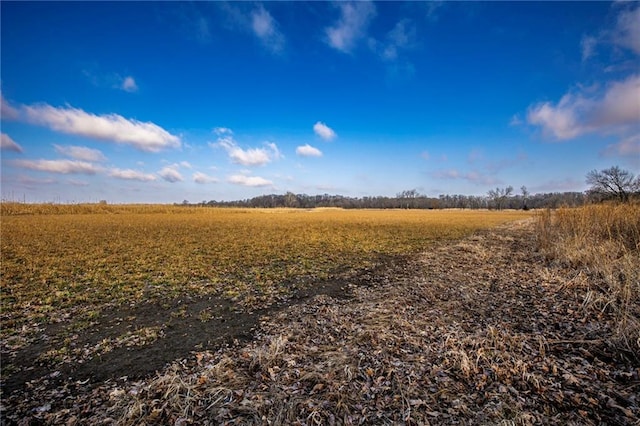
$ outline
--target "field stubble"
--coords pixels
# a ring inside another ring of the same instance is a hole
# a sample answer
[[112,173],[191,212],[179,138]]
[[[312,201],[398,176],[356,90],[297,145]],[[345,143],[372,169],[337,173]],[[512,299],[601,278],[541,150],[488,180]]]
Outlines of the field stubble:
[[[188,334],[195,338],[184,343],[198,346],[213,326],[222,322],[230,329],[242,330],[256,325],[259,313],[271,307],[288,303],[292,297],[335,292],[349,279],[373,270],[393,258],[400,258],[425,250],[435,241],[459,238],[476,230],[528,216],[523,212],[405,211],[355,211],[334,209],[302,210],[275,209],[271,210],[225,209],[163,206],[39,205],[5,204],[1,206],[2,217],[1,310],[2,330],[3,380],[32,363],[53,371],[60,365],[83,365],[90,370],[93,361],[119,355],[123,351],[174,339],[179,347],[184,325],[189,324]],[[172,350],[189,351],[190,347],[164,348],[170,357]],[[234,313],[244,313],[244,321],[235,323]],[[148,369],[162,365],[147,361]],[[9,388],[20,386],[15,377]],[[24,379],[35,379],[35,372]]]

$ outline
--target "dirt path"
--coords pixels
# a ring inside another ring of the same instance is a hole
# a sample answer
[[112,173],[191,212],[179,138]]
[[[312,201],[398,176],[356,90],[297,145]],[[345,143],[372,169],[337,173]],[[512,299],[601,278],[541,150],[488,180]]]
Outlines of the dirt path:
[[10,421],[26,417],[52,424],[96,424],[104,422],[166,424],[496,424],[507,420],[511,424],[640,424],[640,364],[609,345],[613,321],[607,312],[583,307],[590,279],[584,272],[548,264],[536,251],[532,222],[521,222],[476,234],[461,241],[436,244],[432,250],[406,262],[378,270],[373,277],[361,276],[350,288],[350,299],[321,294],[262,317],[253,340],[211,351],[192,352],[150,380],[108,379],[100,385],[71,380],[62,386],[27,390],[19,400],[10,398],[5,404],[3,416]]

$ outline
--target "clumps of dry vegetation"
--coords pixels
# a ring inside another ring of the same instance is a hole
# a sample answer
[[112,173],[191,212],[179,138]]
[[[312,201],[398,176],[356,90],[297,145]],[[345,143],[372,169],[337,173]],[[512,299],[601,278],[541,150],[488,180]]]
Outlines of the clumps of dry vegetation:
[[522,425],[545,424],[636,424],[640,414],[640,402],[637,391],[640,381],[638,365],[618,357],[603,341],[611,331],[613,314],[581,310],[578,302],[587,290],[571,288],[572,282],[584,279],[574,268],[549,264],[536,253],[531,222],[477,235],[457,243],[442,243],[407,263],[403,270],[381,271],[385,278],[376,287],[354,287],[352,300],[337,300],[322,295],[263,320],[260,333],[252,343],[212,352],[195,352],[192,359],[173,364],[151,380],[127,384],[111,390],[109,414],[121,424],[291,424],[295,425],[418,424],[497,424]]
[[610,341],[620,349],[630,353],[640,360],[640,204],[636,203],[590,205],[579,208],[563,208],[554,212],[546,211],[539,216],[537,223],[539,246],[547,258],[579,269],[585,274],[585,279],[575,281],[574,285],[582,286],[586,291],[581,308],[613,313],[617,320],[617,326]]

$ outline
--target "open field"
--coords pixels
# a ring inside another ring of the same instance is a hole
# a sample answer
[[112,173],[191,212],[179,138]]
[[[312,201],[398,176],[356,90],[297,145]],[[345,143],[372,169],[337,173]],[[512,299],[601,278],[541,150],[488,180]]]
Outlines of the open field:
[[[625,274],[623,290],[605,286],[608,275],[585,260],[578,261],[560,244],[584,233],[567,225],[572,214],[585,215],[586,210],[563,210],[552,216],[512,211],[428,211],[262,210],[134,207],[88,206],[82,211],[2,212],[2,300],[3,416],[10,423],[27,418],[47,424],[349,424],[552,423],[575,424],[635,424],[639,415],[640,366],[633,337],[623,325],[636,323],[638,312],[638,280],[624,264],[638,265],[638,237],[625,231],[622,256],[611,256],[623,269],[611,269],[610,276]],[[621,218],[599,235],[612,244],[619,239],[612,229],[635,229],[638,207],[625,211],[602,210],[596,218]],[[604,240],[582,240],[588,246]]]
[[[403,211],[351,211],[335,209],[301,210],[260,210],[193,208],[168,206],[38,205],[2,204],[2,321],[3,379],[24,368],[27,362],[51,365],[86,362],[119,348],[145,346],[168,337],[176,337],[167,328],[167,322],[193,321],[212,325],[235,312],[248,314],[287,302],[290,298],[319,291],[338,291],[345,283],[345,279],[373,269],[389,260],[424,251],[434,241],[459,238],[476,230],[528,216],[521,212]],[[117,333],[100,331],[106,323]],[[159,363],[149,362],[147,368],[160,367]]]

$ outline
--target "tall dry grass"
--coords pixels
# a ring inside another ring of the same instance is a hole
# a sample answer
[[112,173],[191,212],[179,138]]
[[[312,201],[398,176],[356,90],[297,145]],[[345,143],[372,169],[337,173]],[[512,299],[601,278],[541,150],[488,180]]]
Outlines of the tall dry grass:
[[540,250],[550,259],[560,261],[583,270],[592,278],[583,282],[588,286],[582,307],[611,312],[616,316],[616,330],[610,341],[620,348],[633,354],[640,360],[640,203],[632,204],[608,204],[590,205],[577,208],[563,208],[553,212],[548,210],[539,215],[537,225]]

